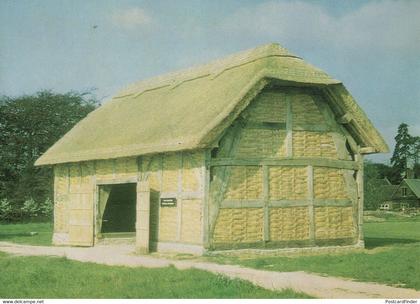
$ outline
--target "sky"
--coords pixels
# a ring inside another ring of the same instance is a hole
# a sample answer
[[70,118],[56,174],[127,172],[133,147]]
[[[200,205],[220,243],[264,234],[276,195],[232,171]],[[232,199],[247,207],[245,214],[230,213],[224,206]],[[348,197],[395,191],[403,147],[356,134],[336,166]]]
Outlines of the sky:
[[[392,151],[397,127],[402,122],[408,123],[411,135],[420,135],[420,1],[366,1],[355,0],[349,1],[324,0],[312,1],[274,0],[270,1],[244,0],[206,0],[148,1],[112,0],[41,0],[0,0],[0,95],[17,96],[47,89],[59,92],[94,90],[95,95],[104,102],[126,85],[139,80],[206,62],[235,52],[272,42],[276,42],[302,58],[343,82],[384,137]],[[381,154],[369,158],[375,161],[387,161],[391,155]]]

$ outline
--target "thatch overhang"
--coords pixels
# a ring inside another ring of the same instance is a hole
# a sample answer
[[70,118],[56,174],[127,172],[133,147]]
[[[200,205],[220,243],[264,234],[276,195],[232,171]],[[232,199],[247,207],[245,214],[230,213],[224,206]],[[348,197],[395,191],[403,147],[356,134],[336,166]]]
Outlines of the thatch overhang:
[[388,147],[379,133],[340,81],[333,79],[324,72],[308,63],[276,44],[269,44],[233,55],[202,66],[164,75],[136,83],[126,88],[102,106],[88,115],[38,159],[34,165],[50,165],[62,163],[115,158],[155,153],[206,148],[214,145],[224,131],[259,92],[272,81],[277,81],[287,85],[303,85],[319,87],[329,98],[330,106],[345,127],[356,140],[361,149],[361,153],[388,152]]

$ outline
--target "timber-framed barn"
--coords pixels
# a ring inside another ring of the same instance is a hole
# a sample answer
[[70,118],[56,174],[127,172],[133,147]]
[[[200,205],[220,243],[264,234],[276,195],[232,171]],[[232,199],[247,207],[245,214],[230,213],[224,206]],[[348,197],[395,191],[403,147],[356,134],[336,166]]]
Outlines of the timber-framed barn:
[[236,54],[205,65],[141,81],[128,87],[86,117],[37,160],[36,165],[48,165],[54,167],[54,244],[92,246],[110,239],[122,238],[134,240],[139,251],[145,253],[151,250],[201,253],[214,250],[249,248],[257,249],[344,246],[363,246],[363,155],[389,151],[386,143],[342,83],[276,44],[270,44]]

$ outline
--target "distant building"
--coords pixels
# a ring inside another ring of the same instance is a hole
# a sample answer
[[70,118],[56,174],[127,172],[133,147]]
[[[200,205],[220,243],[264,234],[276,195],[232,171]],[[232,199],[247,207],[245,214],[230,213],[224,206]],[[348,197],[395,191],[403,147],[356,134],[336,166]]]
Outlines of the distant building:
[[380,189],[384,195],[385,199],[381,205],[379,209],[386,210],[399,210],[407,208],[420,208],[420,179],[405,179],[398,185],[385,185]]

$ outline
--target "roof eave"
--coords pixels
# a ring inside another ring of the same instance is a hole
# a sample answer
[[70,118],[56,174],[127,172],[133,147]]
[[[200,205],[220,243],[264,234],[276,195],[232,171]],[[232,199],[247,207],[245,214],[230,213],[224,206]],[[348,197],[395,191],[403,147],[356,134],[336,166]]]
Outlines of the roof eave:
[[360,106],[356,102],[352,96],[347,90],[343,84],[339,83],[340,84],[331,84],[326,87],[326,93],[334,104],[338,113],[334,113],[338,116],[338,122],[342,124],[351,133],[357,138],[359,139],[357,143],[360,147],[358,152],[362,154],[389,153],[389,147],[379,132],[374,126]]

